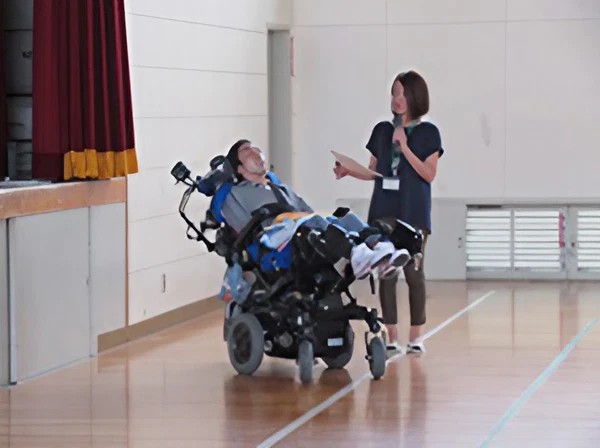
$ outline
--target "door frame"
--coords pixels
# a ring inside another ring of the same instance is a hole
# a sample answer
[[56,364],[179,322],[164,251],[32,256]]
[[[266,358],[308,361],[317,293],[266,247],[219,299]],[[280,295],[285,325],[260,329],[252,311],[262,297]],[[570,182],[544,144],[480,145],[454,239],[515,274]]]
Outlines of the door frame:
[[[268,106],[267,130],[269,154],[269,162],[273,171],[286,183],[292,186],[294,185],[293,154],[293,106],[292,63],[292,44],[293,36],[289,25],[267,24],[267,84]],[[278,68],[274,70],[272,63],[272,36],[276,33],[284,33],[288,41],[287,53]],[[283,85],[274,85],[275,79],[274,72],[284,69],[285,64],[286,79]],[[281,88],[285,89],[282,99],[277,104],[274,97]],[[281,126],[288,131],[274,131],[274,126]],[[278,170],[277,163],[284,166]]]

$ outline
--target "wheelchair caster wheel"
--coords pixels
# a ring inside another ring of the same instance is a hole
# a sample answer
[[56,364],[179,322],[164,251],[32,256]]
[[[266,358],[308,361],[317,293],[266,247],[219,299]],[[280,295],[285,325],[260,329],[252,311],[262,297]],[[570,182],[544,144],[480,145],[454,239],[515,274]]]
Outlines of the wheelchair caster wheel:
[[367,358],[369,363],[369,367],[374,379],[377,380],[384,376],[386,368],[386,363],[387,359],[386,352],[386,346],[383,338],[376,336],[369,343],[367,349],[368,353]]
[[312,382],[313,378],[313,371],[314,361],[313,350],[313,346],[311,342],[307,340],[303,340],[300,344],[298,350],[298,355],[297,362],[299,369],[300,378],[301,382],[305,384]]

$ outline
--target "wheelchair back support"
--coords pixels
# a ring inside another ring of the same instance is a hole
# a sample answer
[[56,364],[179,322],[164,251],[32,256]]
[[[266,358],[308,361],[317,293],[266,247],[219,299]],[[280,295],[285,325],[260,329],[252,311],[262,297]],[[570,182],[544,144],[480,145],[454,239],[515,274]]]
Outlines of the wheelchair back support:
[[[279,251],[268,249],[261,245],[259,241],[242,237],[242,240],[246,243],[245,247],[240,247],[241,250],[246,249],[253,262],[257,264],[262,272],[271,272],[277,270],[290,268],[292,262],[291,245],[288,244],[283,250]],[[227,224],[222,214],[223,206],[234,185],[233,176],[227,181],[222,183],[216,190],[210,204],[210,211],[215,221],[219,224]],[[264,213],[263,218],[270,218],[271,215],[286,211],[285,209],[278,210],[276,206],[272,208],[264,210],[258,210],[259,214],[254,221],[261,221],[260,212]],[[277,186],[282,185],[280,180],[274,173],[270,172],[266,175],[271,182]],[[208,179],[204,185],[201,180],[198,187],[199,191],[210,191],[205,184],[211,182],[210,176],[204,176]],[[244,229],[243,233],[255,234],[254,229]],[[255,227],[260,222],[251,222],[248,227]],[[229,232],[234,232],[230,228]]]

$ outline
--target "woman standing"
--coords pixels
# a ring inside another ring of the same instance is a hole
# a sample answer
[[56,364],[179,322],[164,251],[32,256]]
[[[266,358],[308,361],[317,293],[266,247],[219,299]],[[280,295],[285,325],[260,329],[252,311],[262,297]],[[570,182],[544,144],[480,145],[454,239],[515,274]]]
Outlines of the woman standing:
[[[423,232],[423,256],[427,238],[431,233],[431,184],[436,177],[438,159],[443,155],[440,133],[434,124],[421,120],[429,112],[429,92],[425,80],[415,71],[400,73],[394,80],[391,91],[392,122],[384,121],[376,125],[366,146],[371,154],[369,168],[381,174],[384,178],[356,175],[338,165],[333,169],[338,179],[348,175],[364,180],[375,180],[370,205],[368,223],[378,219],[399,219]],[[410,316],[411,324],[407,353],[424,353],[425,349],[421,338],[426,320],[425,304],[426,296],[423,258],[417,270],[413,260],[403,268],[409,291]],[[388,350],[399,350],[398,340],[396,287],[398,274],[392,277],[379,279],[379,295],[384,323],[387,329],[389,340]]]

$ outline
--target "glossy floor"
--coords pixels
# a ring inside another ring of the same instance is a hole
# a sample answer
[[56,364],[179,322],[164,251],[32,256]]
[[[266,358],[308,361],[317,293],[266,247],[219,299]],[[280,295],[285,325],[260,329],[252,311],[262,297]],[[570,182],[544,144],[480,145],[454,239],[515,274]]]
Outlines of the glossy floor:
[[[328,442],[337,447],[478,447],[486,440],[490,446],[515,447],[585,447],[600,446],[600,325],[585,327],[600,315],[600,286],[595,283],[489,283],[435,282],[428,284],[428,329],[440,329],[426,341],[427,353],[424,357],[402,356],[390,362],[384,379],[377,382],[363,376],[368,372],[362,340],[364,324],[356,324],[357,340],[355,355],[346,370],[328,371],[317,365],[314,385],[300,385],[294,362],[266,358],[254,377],[237,377],[229,363],[222,338],[221,313],[217,312],[103,354],[98,358],[71,366],[8,389],[0,389],[0,447],[131,447],[142,448],[235,447],[256,446],[344,388],[348,393],[286,436],[275,446],[290,447],[324,446]],[[401,304],[403,336],[408,334],[406,299]],[[456,314],[493,289],[494,293],[462,314]],[[361,285],[362,303],[377,304]],[[437,327],[453,316],[453,320],[441,328]],[[403,285],[400,297],[407,297]]]

